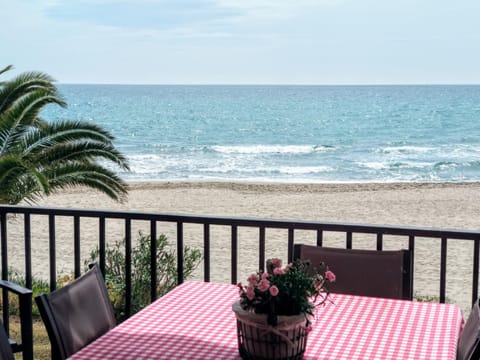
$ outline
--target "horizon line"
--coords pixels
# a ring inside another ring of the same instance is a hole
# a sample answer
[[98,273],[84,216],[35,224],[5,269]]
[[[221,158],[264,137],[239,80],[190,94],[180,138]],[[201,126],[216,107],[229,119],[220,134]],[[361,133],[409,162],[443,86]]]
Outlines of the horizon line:
[[303,86],[307,87],[310,86],[315,87],[319,86],[332,87],[339,86],[349,87],[376,86],[380,87],[385,86],[479,86],[480,83],[388,83],[382,84],[374,83],[370,84],[366,83],[350,84],[308,84],[294,83],[290,84],[286,83],[212,83],[110,83],[106,82],[90,83],[68,82],[56,82],[60,85],[99,85],[132,86],[294,86]]

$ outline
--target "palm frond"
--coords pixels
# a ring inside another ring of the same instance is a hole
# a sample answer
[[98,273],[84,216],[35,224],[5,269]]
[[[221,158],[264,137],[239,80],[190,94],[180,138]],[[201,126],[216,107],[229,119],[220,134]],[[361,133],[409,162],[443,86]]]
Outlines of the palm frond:
[[127,159],[111,144],[108,144],[96,142],[83,141],[81,142],[68,142],[51,146],[46,146],[41,148],[37,147],[30,152],[31,155],[38,159],[36,161],[52,165],[68,162],[79,162],[105,160],[112,162],[124,170],[128,171],[129,167]]
[[17,156],[2,156],[0,159],[0,203],[16,204],[24,198],[27,198],[35,192],[49,193],[49,188],[48,179],[43,174],[22,161]]
[[1,83],[2,87],[0,89],[0,114],[6,111],[15,103],[30,93],[40,90],[46,91],[52,96],[62,99],[60,106],[64,107],[66,105],[52,81],[54,80],[47,75],[42,73],[25,73],[18,76],[14,79],[7,82]]
[[81,139],[101,142],[110,143],[115,139],[111,133],[97,125],[86,121],[73,121],[63,120],[49,125],[44,131],[50,134],[57,142],[72,141],[76,141]]
[[52,191],[80,185],[89,187],[103,192],[116,201],[124,201],[128,190],[128,185],[117,175],[113,172],[97,164],[73,163],[69,163],[62,166],[57,167],[48,171],[50,179],[49,186]]
[[22,140],[22,146],[24,155],[32,158],[32,161],[51,164],[69,161],[89,161],[104,160],[111,161],[124,170],[129,170],[128,161],[123,154],[118,151],[110,141],[112,137],[106,132],[92,124],[79,122],[64,122],[57,126],[53,125],[40,129],[32,128],[27,132]]
[[[4,68],[0,70],[0,75],[5,72],[9,71],[9,70],[13,69],[13,66],[11,65],[9,65]],[[1,85],[3,83],[1,82],[0,82]]]
[[12,104],[8,110],[3,113],[6,118],[11,118],[16,119],[17,124],[22,125],[34,125],[40,112],[45,105],[52,104],[62,105],[63,101],[61,98],[51,95],[51,93],[42,89],[38,89],[38,90],[30,93]]

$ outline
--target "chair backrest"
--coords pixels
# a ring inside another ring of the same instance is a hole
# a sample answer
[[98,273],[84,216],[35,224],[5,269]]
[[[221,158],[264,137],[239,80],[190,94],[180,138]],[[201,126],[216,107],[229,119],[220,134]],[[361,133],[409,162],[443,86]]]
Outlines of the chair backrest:
[[3,326],[3,324],[0,320],[0,359],[5,360],[14,360],[14,358],[12,350],[9,341],[8,337]]
[[330,292],[337,293],[412,300],[412,277],[413,273],[411,267],[412,262],[410,250],[385,251],[350,249],[322,247],[300,244],[294,246],[294,258],[309,259],[314,267],[323,262],[337,275],[337,281],[329,285]]
[[113,311],[102,275],[98,266],[94,265],[90,270],[69,284],[49,294],[42,294],[35,299],[48,333],[52,349],[52,359],[65,359],[108,331],[116,325]]
[[464,327],[459,339],[457,350],[457,360],[469,360],[480,359],[480,305],[478,299],[473,306],[469,317]]

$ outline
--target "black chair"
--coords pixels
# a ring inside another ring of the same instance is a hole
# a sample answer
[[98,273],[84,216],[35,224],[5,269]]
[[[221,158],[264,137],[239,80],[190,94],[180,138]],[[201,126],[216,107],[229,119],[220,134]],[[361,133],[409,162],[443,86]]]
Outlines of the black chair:
[[457,350],[457,360],[476,360],[480,359],[480,305],[478,299],[473,306],[469,317],[464,327],[459,339]]
[[3,323],[0,322],[0,359],[5,360],[14,360],[14,356],[10,345],[8,337],[3,326]]
[[[3,293],[3,302],[7,301],[8,297],[8,293],[12,293],[18,296],[18,298],[21,332],[21,344],[10,338],[8,339],[13,353],[17,353],[21,352],[24,360],[33,360],[33,339],[32,316],[32,291],[14,283],[4,280],[0,280],[0,287]],[[7,325],[6,333],[8,338],[9,332],[8,326]],[[8,317],[8,313],[4,313],[4,318]],[[8,307],[4,307],[4,312]]]
[[52,353],[52,359],[65,359],[73,354],[111,329],[116,325],[112,306],[110,302],[102,274],[98,266],[94,265],[85,274],[63,287],[49,294],[42,294],[34,298],[37,304],[51,343]]
[[412,300],[412,284],[413,280],[412,263],[412,256],[410,250],[384,251],[349,249],[322,247],[300,244],[295,244],[294,249],[294,259],[310,260],[313,266],[319,266],[322,261],[337,275],[337,281],[329,285],[330,292],[337,293],[400,299]]

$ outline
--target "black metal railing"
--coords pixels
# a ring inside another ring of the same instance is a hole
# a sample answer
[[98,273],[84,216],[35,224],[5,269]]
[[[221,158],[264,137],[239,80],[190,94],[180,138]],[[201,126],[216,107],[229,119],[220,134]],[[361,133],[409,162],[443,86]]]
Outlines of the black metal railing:
[[[292,261],[296,230],[314,231],[317,245],[323,246],[325,232],[345,233],[345,248],[352,248],[354,234],[371,234],[376,237],[376,250],[383,250],[386,235],[399,236],[406,239],[413,258],[417,241],[426,238],[440,239],[439,302],[445,302],[446,292],[447,248],[450,241],[465,240],[473,242],[472,283],[472,305],[478,296],[480,232],[442,229],[370,225],[324,222],[275,220],[227,217],[194,216],[173,214],[143,213],[139,212],[92,210],[15,206],[0,206],[1,270],[2,279],[8,280],[9,262],[8,252],[9,242],[8,220],[11,215],[23,215],[23,226],[24,256],[26,287],[32,288],[32,248],[31,219],[32,215],[43,215],[48,217],[49,275],[49,284],[52,291],[56,288],[57,273],[56,226],[56,218],[67,217],[73,220],[73,237],[74,274],[77,278],[81,272],[81,258],[80,254],[81,244],[81,221],[86,218],[94,218],[98,220],[98,239],[100,268],[105,274],[106,230],[106,219],[119,219],[123,221],[125,235],[126,311],[127,317],[131,312],[131,302],[132,280],[131,275],[132,221],[146,221],[150,223],[151,255],[156,254],[157,223],[164,222],[176,224],[177,265],[177,275],[179,284],[183,282],[183,268],[184,228],[185,224],[203,224],[203,279],[210,282],[211,270],[211,227],[217,225],[230,227],[231,266],[230,282],[237,283],[239,237],[238,232],[240,228],[256,228],[258,232],[258,267],[264,270],[266,246],[266,229],[287,229],[287,248],[288,260]],[[156,271],[151,271],[151,300],[156,300]],[[151,269],[156,269],[156,256],[151,256]]]

